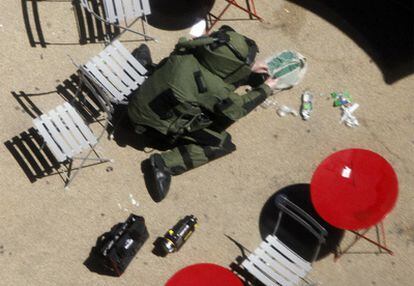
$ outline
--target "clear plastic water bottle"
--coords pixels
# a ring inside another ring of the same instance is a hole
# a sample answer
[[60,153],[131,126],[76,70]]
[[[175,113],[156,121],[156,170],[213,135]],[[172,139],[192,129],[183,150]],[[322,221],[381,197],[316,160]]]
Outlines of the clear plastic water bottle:
[[301,114],[303,120],[308,120],[313,110],[313,96],[309,91],[305,91],[302,95]]

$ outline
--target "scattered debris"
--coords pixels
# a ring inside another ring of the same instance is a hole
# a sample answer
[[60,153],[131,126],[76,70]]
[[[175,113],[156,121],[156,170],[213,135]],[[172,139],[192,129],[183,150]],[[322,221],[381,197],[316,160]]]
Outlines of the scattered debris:
[[346,126],[350,127],[354,127],[359,126],[359,123],[357,119],[353,114],[354,111],[359,108],[359,104],[357,103],[352,103],[352,99],[349,93],[345,91],[346,92],[333,92],[332,91],[331,96],[334,101],[334,107],[340,107],[342,112],[340,123],[345,123]]
[[345,91],[346,92],[333,92],[332,91],[331,96],[334,100],[334,107],[343,106],[347,106],[351,104],[352,103],[352,99],[349,93]]
[[341,106],[342,113],[342,117],[341,118],[340,123],[343,123],[344,122],[346,126],[350,127],[354,127],[359,126],[359,123],[357,119],[353,114],[354,111],[359,108],[359,104],[358,103],[354,103],[354,104],[346,106],[345,105]]
[[281,105],[276,111],[279,116],[282,117],[286,116],[286,115],[290,114],[294,116],[298,116],[298,112],[292,108],[289,107],[285,105]]
[[[137,200],[135,200],[132,194],[129,194],[129,199],[131,204],[135,207],[139,207],[140,204],[139,203]],[[119,209],[125,211],[125,212],[129,212],[129,209],[128,208],[124,208],[119,202],[118,205]]]
[[283,117],[289,114],[293,115],[294,116],[298,116],[298,112],[292,108],[285,105],[280,105],[277,101],[270,98],[267,98],[260,106],[265,109],[271,108],[275,108],[277,114],[281,117]]
[[137,201],[134,199],[132,194],[129,194],[129,199],[130,197],[131,204],[137,207],[139,207],[139,205],[138,201]]
[[310,117],[310,115],[313,110],[313,96],[309,91],[305,91],[302,95],[301,114],[303,120],[308,120]]
[[266,109],[273,106],[278,106],[278,102],[270,98],[267,98],[260,106],[265,109]]

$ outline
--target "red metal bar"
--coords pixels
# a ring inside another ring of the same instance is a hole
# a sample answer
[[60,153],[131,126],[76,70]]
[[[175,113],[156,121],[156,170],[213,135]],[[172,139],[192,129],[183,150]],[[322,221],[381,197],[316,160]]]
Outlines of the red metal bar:
[[255,17],[259,20],[264,20],[260,17],[255,13],[239,5],[236,1],[237,0],[226,0],[228,3],[242,10],[250,15],[254,16]]
[[385,247],[387,247],[386,243],[386,239],[384,227],[383,222],[381,222],[380,225],[380,227],[383,239],[383,243]]
[[359,234],[359,233],[355,231],[350,231],[352,232],[359,237],[364,239],[377,246],[382,249],[386,251],[390,254],[392,255],[394,254],[393,251],[392,251],[385,246],[369,238],[362,234]]
[[250,1],[251,5],[252,9],[253,7],[253,11],[256,15],[257,13],[255,6],[254,0],[252,0]]
[[[339,258],[349,250],[361,237],[357,236],[355,236],[354,241],[345,248],[345,250],[340,251],[339,255],[336,251],[334,258],[335,263]],[[365,229],[363,234],[367,233],[370,229]]]
[[255,17],[258,20],[262,21],[263,19],[259,16],[257,14],[254,2],[254,0],[249,0],[251,4],[253,11],[242,6],[237,3],[236,0],[224,0],[228,3],[227,4],[223,10],[222,10],[218,16],[216,16],[211,13],[209,14],[211,20],[211,16],[213,16],[215,20],[211,21],[210,19],[210,26],[207,29],[207,33],[210,31],[217,22],[222,20],[221,18],[224,14],[229,8],[232,5],[240,9],[245,12],[251,16]]
[[213,16],[215,17],[214,22],[212,22],[210,26],[207,30],[207,33],[211,30],[214,25],[220,20],[221,20],[222,15],[227,11],[231,4],[231,2],[228,2],[228,4],[226,6],[218,16]]
[[[354,241],[349,245],[342,251],[340,250],[335,252],[334,259],[335,262],[352,247],[358,240],[362,238],[375,245],[381,250],[385,250],[387,252],[391,255],[394,255],[393,251],[387,248],[385,237],[385,232],[383,224],[383,222],[379,222],[379,227],[381,231],[383,243],[382,245],[380,239],[378,239],[378,241],[371,239],[364,235],[370,230],[370,228],[366,229],[361,233],[357,231],[353,231],[351,230],[349,231],[355,234],[355,236]],[[378,230],[378,225],[375,225],[376,229]]]

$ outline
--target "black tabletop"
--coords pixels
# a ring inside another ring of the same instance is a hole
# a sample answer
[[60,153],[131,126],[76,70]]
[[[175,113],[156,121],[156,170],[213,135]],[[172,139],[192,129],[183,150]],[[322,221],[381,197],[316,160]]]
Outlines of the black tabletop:
[[149,25],[165,30],[179,30],[191,27],[194,24],[204,18],[212,8],[214,4],[215,0],[150,0],[151,11],[151,15],[147,17]]

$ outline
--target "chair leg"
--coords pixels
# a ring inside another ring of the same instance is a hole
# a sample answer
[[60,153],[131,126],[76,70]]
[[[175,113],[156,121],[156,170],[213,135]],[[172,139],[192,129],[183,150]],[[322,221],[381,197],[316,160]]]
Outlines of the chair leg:
[[[85,163],[87,160],[98,161],[101,163],[109,162],[113,162],[113,160],[111,159],[105,158],[101,158],[94,148],[92,147],[88,152],[85,157],[80,158],[76,157],[72,158],[81,160],[81,162],[79,166],[72,175],[70,175],[68,180],[65,184],[64,190],[68,190],[70,185],[73,181],[79,172],[83,167]],[[93,151],[97,156],[99,158],[89,158],[89,157]],[[73,161],[72,159],[71,163],[71,165]],[[69,168],[72,169],[72,168],[73,167]]]
[[113,161],[112,160],[112,159],[100,157],[98,158],[91,158],[77,157],[73,157],[73,159],[81,160],[90,161],[98,161],[102,163],[107,162]]
[[71,176],[73,163],[73,160],[70,160],[69,162],[69,166],[66,168],[68,168],[67,172],[63,172],[63,175],[66,177],[64,189],[66,190],[70,184],[72,180]]
[[120,118],[113,123],[112,122],[108,122],[111,126],[112,128],[109,134],[109,139],[112,140],[114,139],[114,135],[115,131],[124,119],[127,113],[127,111],[121,113]]
[[78,87],[75,93],[75,95],[70,103],[72,106],[76,99],[79,103],[84,104],[85,100],[84,96],[80,97],[81,92],[82,90],[83,84],[84,84],[82,79],[80,75],[79,74],[79,78]]

